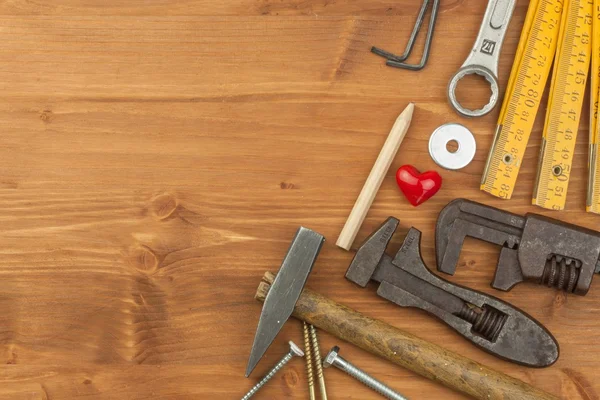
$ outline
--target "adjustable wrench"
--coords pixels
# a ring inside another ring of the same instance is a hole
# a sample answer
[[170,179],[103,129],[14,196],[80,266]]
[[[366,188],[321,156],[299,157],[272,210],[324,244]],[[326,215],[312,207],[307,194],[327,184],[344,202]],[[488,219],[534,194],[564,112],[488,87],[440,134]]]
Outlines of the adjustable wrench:
[[346,278],[362,287],[366,287],[370,280],[379,282],[378,295],[402,307],[412,307],[424,310],[440,319],[476,345],[492,354],[507,360],[532,367],[545,367],[555,362],[559,355],[558,345],[553,337],[539,322],[515,307],[489,295],[456,285],[442,279],[431,273],[422,260],[420,250],[421,232],[414,228],[409,230],[400,249],[393,258],[385,251],[399,223],[398,219],[390,217],[372,234],[358,250],[346,273]]
[[[490,0],[487,7],[481,26],[472,51],[456,74],[451,79],[448,86],[448,96],[450,103],[457,113],[466,117],[480,117],[489,113],[496,105],[499,99],[498,64],[502,46],[517,0]],[[460,80],[470,74],[476,74],[484,77],[489,83],[491,87],[491,97],[488,104],[481,109],[471,110],[463,107],[457,99],[455,92]]]
[[492,287],[506,292],[518,283],[527,280],[564,290],[568,293],[584,295],[588,292],[594,273],[600,273],[600,233],[536,214],[528,214],[523,217],[465,199],[458,199],[449,203],[439,214],[436,229],[436,252],[438,271],[454,275],[464,239],[468,236],[502,246]]

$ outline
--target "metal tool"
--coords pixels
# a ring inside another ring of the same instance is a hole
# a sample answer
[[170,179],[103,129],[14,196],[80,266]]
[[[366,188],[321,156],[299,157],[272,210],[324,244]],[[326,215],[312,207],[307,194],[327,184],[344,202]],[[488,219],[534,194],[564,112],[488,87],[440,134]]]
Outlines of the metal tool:
[[375,46],[372,46],[371,50],[373,53],[383,57],[389,60],[393,60],[399,62],[403,62],[409,57],[416,42],[416,39],[420,30],[425,19],[425,15],[427,11],[430,0],[424,0],[423,2],[416,21],[409,39],[404,51],[400,56],[382,49]]
[[290,350],[261,380],[261,381],[254,386],[241,400],[247,400],[251,398],[263,386],[286,364],[295,356],[303,357],[305,355],[300,348],[294,343],[291,340],[289,343]]
[[[304,227],[300,227],[297,232],[282,264],[278,275],[272,286],[271,290],[263,308],[258,325],[246,371],[246,377],[248,377],[273,341],[283,325],[290,316],[306,282],[325,239],[322,235]],[[269,299],[277,299],[272,301]]]
[[508,291],[516,284],[525,281],[532,281],[579,295],[585,295],[589,290],[594,273],[600,273],[600,233],[536,214],[527,214],[523,217],[465,199],[451,201],[439,214],[436,229],[436,253],[438,268],[442,272],[454,275],[464,239],[468,236],[502,246],[492,287],[501,290]]
[[341,370],[365,385],[387,398],[393,400],[407,400],[407,399],[383,383],[372,377],[340,356],[339,355],[339,346],[334,346],[326,357],[323,363],[323,367],[327,368],[333,366]]
[[312,351],[309,330],[307,322],[303,322],[303,328],[304,348],[306,365],[307,373],[308,386],[309,390],[309,400],[316,400],[315,393],[314,379],[312,359]]
[[[498,64],[502,46],[517,0],[490,0],[487,7],[481,26],[472,51],[456,74],[451,79],[448,86],[448,96],[450,103],[457,113],[466,117],[480,117],[489,113],[497,104],[499,97]],[[466,76],[474,74],[482,76],[489,82],[491,88],[491,96],[488,104],[481,109],[471,110],[463,107],[457,99],[455,92],[460,80]]]
[[403,54],[399,56],[374,46],[370,49],[373,53],[381,56],[387,59],[386,65],[394,67],[417,71],[424,68],[429,58],[432,41],[436,22],[439,10],[440,0],[433,0],[431,14],[426,38],[423,53],[421,60],[418,64],[411,64],[404,62],[410,55],[414,46],[418,34],[423,24],[428,7],[432,0],[424,0],[412,32],[407,45]]
[[319,382],[319,385],[321,400],[328,400],[326,386],[324,378],[323,370],[321,358],[320,348],[316,331],[315,327],[312,325],[310,325],[309,329],[312,346],[312,351],[314,356],[317,373],[317,377]]
[[[294,308],[293,316],[373,354],[464,394],[480,400],[558,400],[558,398],[517,379],[490,368],[466,357],[443,348],[376,319],[370,318],[309,289],[304,288]],[[274,273],[266,272],[256,291],[255,299],[260,302],[266,301],[275,278]],[[269,297],[268,301],[273,304],[278,304],[277,297]],[[304,282],[293,282],[294,286],[303,287]],[[267,303],[263,306],[272,309]]]
[[429,312],[446,323],[476,345],[492,354],[509,361],[533,367],[543,367],[551,365],[558,359],[559,349],[556,340],[541,324],[520,310],[494,297],[450,283],[432,274],[425,265],[420,254],[421,232],[414,228],[409,230],[401,247],[394,258],[386,254],[385,251],[399,223],[396,218],[390,217],[372,234],[358,250],[346,274],[346,278],[362,287],[366,287],[369,281],[373,280],[380,283],[377,291],[378,295],[402,307],[414,307]]
[[[466,167],[473,159],[476,152],[476,142],[474,137],[470,130],[461,124],[449,123],[441,126],[434,131],[430,138],[429,145],[429,151],[432,158],[440,167],[451,170],[456,170]],[[452,152],[447,149],[447,144],[454,140],[458,145],[458,149]]]

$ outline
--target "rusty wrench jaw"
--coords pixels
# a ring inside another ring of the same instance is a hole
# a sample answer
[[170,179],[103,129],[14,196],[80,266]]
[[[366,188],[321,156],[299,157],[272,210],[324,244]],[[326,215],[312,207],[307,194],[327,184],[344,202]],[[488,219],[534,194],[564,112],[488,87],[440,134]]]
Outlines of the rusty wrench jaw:
[[439,214],[436,227],[436,254],[438,271],[454,276],[464,240],[468,236],[501,246],[503,246],[501,251],[497,269],[492,286],[497,289],[507,291],[524,280],[517,259],[517,249],[520,242],[525,222],[523,217],[466,200],[460,199],[449,203]]
[[478,203],[463,199],[458,199],[449,203],[439,214],[436,229],[436,255],[438,270],[451,275],[455,273],[464,240],[467,236],[502,246],[492,287],[499,290],[508,291],[518,283],[525,281],[530,281],[556,288],[579,295],[585,295],[589,290],[594,273],[600,272],[600,233],[536,214],[528,214],[523,217]]
[[559,349],[556,340],[545,328],[531,317],[520,310],[494,297],[450,283],[431,273],[422,260],[420,252],[420,242],[421,234],[416,228],[411,228],[406,236],[403,244],[394,258],[384,253],[399,223],[397,219],[389,217],[384,224],[371,235],[359,249],[346,274],[346,278],[365,288],[370,280],[379,282],[378,295],[400,306],[419,308],[435,316],[446,323],[466,338],[484,350],[506,360],[532,367],[543,367],[551,365],[558,359]]

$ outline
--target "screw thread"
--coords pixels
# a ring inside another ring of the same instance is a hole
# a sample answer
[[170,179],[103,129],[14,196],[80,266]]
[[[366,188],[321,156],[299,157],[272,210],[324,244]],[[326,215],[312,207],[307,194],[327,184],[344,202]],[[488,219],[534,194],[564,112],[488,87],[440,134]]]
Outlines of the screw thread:
[[578,281],[581,269],[581,263],[577,260],[560,256],[552,256],[546,263],[541,282],[549,287],[555,287],[570,293],[574,291]]
[[241,400],[248,400],[278,372],[286,363],[290,361],[293,356],[293,352],[290,352],[284,356],[268,373],[268,374],[261,379]]
[[320,352],[320,348],[316,331],[315,327],[312,325],[310,325],[310,335],[313,348],[313,354],[315,359],[315,363],[319,385],[321,397],[322,400],[327,400],[326,387],[323,372],[322,361]]
[[507,317],[504,313],[486,304],[481,309],[477,308],[477,311],[465,303],[458,314],[459,317],[471,323],[474,331],[482,336],[489,341],[495,341],[500,332],[503,327]]
[[315,393],[314,380],[312,360],[312,352],[308,325],[303,321],[303,330],[305,353],[306,363],[309,391],[309,396],[310,400],[315,400]]
[[360,382],[387,398],[393,400],[407,400],[407,399],[386,385],[372,377],[360,369],[338,356],[335,365],[343,371]]

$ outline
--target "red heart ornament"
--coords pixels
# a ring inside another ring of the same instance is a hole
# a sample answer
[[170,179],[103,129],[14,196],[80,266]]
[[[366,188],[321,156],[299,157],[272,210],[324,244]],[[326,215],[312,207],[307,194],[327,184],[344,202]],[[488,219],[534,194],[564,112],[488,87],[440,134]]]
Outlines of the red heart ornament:
[[410,165],[404,165],[398,169],[396,176],[396,180],[399,187],[407,199],[413,206],[417,206],[426,201],[438,192],[442,184],[442,177],[435,171],[428,171],[421,173],[414,167]]

